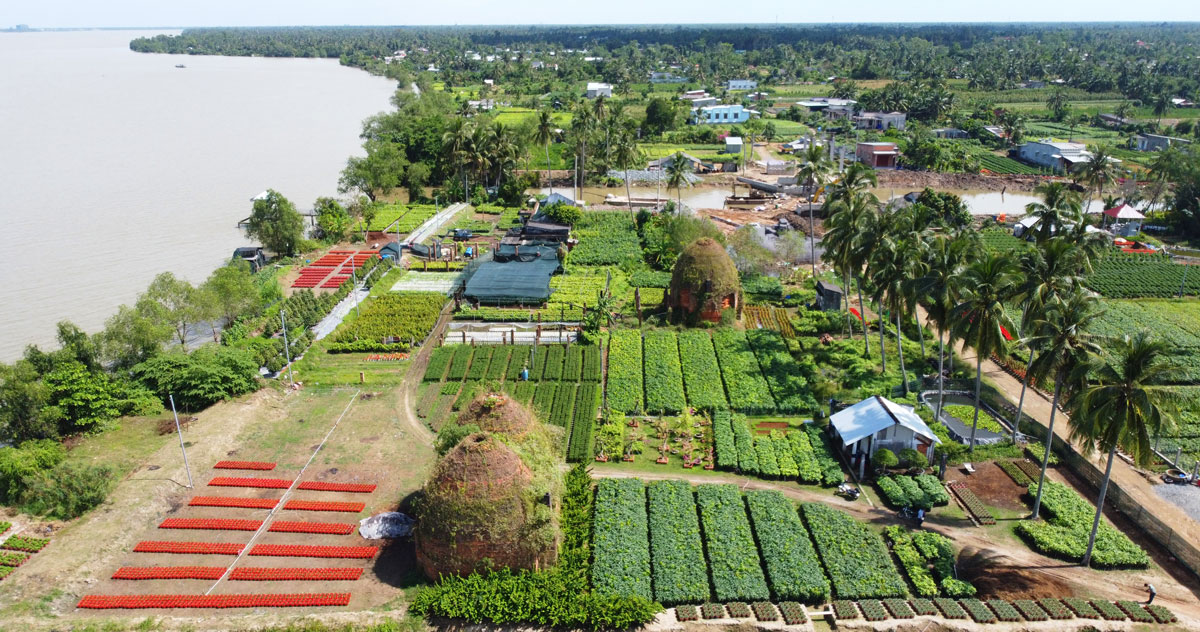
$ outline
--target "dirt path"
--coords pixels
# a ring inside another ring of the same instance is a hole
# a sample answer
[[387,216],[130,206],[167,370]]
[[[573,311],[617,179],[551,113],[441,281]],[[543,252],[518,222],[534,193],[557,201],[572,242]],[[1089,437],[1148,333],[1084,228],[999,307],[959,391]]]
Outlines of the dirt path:
[[426,341],[411,358],[408,371],[396,395],[396,406],[399,417],[412,432],[414,437],[427,446],[432,446],[435,434],[415,415],[416,392],[424,376],[426,368],[433,350],[437,346],[435,342],[440,341],[443,333],[452,319],[452,310],[448,304]]

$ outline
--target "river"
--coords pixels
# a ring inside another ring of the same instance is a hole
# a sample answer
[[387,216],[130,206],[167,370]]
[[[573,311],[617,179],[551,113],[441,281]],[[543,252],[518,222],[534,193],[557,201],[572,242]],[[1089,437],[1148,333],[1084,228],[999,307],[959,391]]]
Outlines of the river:
[[327,60],[150,55],[130,52],[128,42],[145,31],[85,31],[81,32],[0,33],[0,220],[5,227],[0,233],[0,362],[15,359],[27,343],[53,344],[55,322],[67,319],[94,333],[122,303],[131,303],[158,272],[170,271],[197,284],[229,257],[236,246],[251,244],[235,227],[250,212],[250,198],[269,187],[280,191],[302,209],[309,209],[317,196],[336,194],[336,182],[348,156],[361,152],[358,136],[363,118],[388,108],[395,83]]

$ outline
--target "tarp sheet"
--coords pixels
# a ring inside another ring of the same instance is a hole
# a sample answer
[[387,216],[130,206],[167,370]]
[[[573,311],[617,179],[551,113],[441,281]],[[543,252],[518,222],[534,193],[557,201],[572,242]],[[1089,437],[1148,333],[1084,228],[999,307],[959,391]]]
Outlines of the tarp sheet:
[[556,249],[546,246],[525,245],[516,247],[502,245],[494,254],[494,260],[481,265],[467,283],[464,294],[466,298],[485,304],[503,305],[516,304],[533,304],[545,302],[550,296],[550,278],[560,268]]

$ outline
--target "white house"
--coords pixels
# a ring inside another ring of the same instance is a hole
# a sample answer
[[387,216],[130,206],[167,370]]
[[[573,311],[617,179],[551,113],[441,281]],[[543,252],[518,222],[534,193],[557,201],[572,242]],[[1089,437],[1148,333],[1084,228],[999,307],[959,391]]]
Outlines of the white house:
[[613,86],[610,84],[597,82],[588,82],[586,90],[586,97],[590,99],[601,97],[611,98]]
[[897,453],[905,449],[915,449],[932,462],[934,446],[942,443],[924,421],[911,410],[879,396],[874,396],[832,415],[830,419],[830,425],[842,444],[843,450],[851,465],[859,470],[861,476],[865,471],[866,463],[877,450],[885,448]]
[[660,71],[650,72],[650,82],[654,84],[673,83],[686,83],[688,78],[677,75],[672,72]]
[[1018,148],[1018,157],[1023,161],[1039,166],[1058,171],[1069,171],[1074,164],[1085,161],[1092,156],[1087,150],[1085,144],[1069,142],[1054,142],[1047,140],[1027,142]]
[[743,151],[743,141],[742,137],[730,136],[725,138],[725,144],[724,153],[731,154],[741,154]]
[[886,130],[893,128],[901,131],[905,129],[906,121],[906,114],[899,112],[863,112],[852,117],[856,129]]
[[711,124],[744,123],[750,119],[751,114],[757,114],[757,111],[750,110],[739,104],[728,104],[724,105],[713,105],[693,109],[692,113],[693,121],[699,124]]
[[758,86],[757,80],[745,79],[730,79],[727,83],[727,90],[731,91],[748,90],[756,90]]

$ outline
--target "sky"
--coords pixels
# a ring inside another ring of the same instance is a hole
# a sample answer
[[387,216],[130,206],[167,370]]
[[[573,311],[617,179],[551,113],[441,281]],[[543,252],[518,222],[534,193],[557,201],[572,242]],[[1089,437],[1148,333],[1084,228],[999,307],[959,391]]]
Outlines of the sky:
[[1200,3],[1193,0],[1057,0],[1007,0],[1003,2],[968,2],[945,0],[857,0],[853,2],[732,2],[728,0],[606,0],[602,3],[582,0],[455,0],[451,2],[422,2],[407,0],[0,0],[0,28],[23,24],[45,28],[86,27],[249,26],[316,25],[539,24],[686,23],[960,22],[1149,21],[1200,21]]

